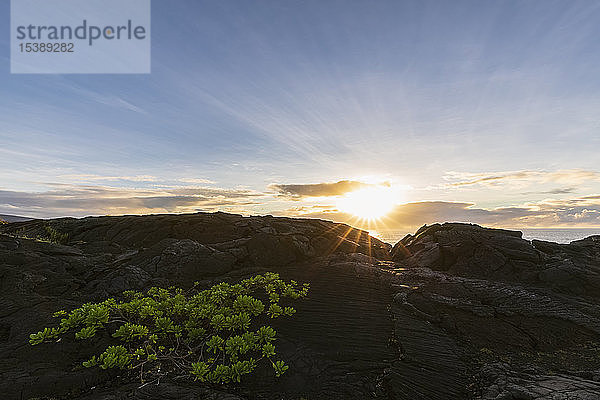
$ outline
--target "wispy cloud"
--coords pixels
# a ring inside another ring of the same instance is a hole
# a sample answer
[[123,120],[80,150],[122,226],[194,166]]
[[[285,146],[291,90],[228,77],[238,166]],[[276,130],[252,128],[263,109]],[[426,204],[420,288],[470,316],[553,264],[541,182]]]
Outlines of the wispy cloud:
[[200,178],[180,178],[176,181],[188,184],[215,184],[216,182],[212,180]]
[[448,172],[444,177],[450,187],[456,187],[476,185],[494,186],[495,185],[527,182],[554,183],[564,183],[579,184],[592,181],[595,182],[600,181],[600,172],[590,170],[574,169],[567,169],[563,170],[552,171],[532,170],[509,171],[501,172],[470,173],[458,172]]
[[561,187],[563,188],[558,187],[560,188],[549,189],[551,190],[535,191],[523,192],[522,195],[542,194],[543,195],[547,194],[554,195],[558,195],[571,194],[577,191],[577,187]]
[[574,187],[568,187],[564,188],[558,188],[543,192],[541,193],[546,194],[568,194],[572,193],[576,191],[576,188]]
[[141,182],[155,182],[159,181],[159,178],[155,176],[149,175],[123,176],[108,176],[92,174],[67,174],[56,177],[58,178],[70,180],[75,181],[118,181]]
[[90,90],[75,84],[71,83],[66,85],[66,89],[70,90],[80,95],[100,104],[141,114],[148,115],[147,111],[118,95],[107,95],[100,92],[101,91]]
[[129,176],[86,174],[65,174],[57,176],[57,179],[66,182],[70,182],[74,184],[82,184],[89,183],[98,184],[120,182],[118,183],[151,184],[156,187],[187,186],[193,185],[197,187],[196,185],[209,185],[216,184],[216,182],[212,180],[203,178],[196,178],[188,177],[171,179],[150,175],[133,175]]

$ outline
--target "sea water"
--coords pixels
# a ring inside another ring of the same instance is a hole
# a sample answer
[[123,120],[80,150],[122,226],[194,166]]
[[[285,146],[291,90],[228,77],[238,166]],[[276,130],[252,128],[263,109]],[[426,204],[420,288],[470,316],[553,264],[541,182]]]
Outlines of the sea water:
[[[525,229],[515,228],[515,230],[523,232],[523,238],[527,240],[533,240],[533,239],[546,241],[566,244],[576,240],[584,239],[584,238],[595,235],[600,235],[600,228],[556,228],[552,229],[548,228],[533,228]],[[373,236],[387,243],[394,244],[396,243],[409,233],[415,233],[398,230],[374,230],[368,232]]]
[[529,240],[535,239],[559,243],[569,243],[576,240],[580,240],[595,235],[600,235],[600,228],[580,228],[572,229],[568,228],[554,229],[543,229],[540,228],[536,229],[517,229],[523,232],[523,238]]

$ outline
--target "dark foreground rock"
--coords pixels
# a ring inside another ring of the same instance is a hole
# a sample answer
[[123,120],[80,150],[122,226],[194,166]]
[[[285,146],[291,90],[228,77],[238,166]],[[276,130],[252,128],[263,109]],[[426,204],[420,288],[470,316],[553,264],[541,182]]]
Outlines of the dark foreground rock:
[[[482,399],[600,399],[600,348],[598,344],[600,329],[599,289],[600,281],[600,242],[594,237],[567,245],[523,240],[520,232],[482,228],[476,225],[456,224],[437,224],[421,228],[416,234],[407,236],[392,249],[397,274],[404,285],[394,299],[394,313],[406,332],[401,342],[414,348],[409,357],[417,365],[427,365],[441,375],[452,376],[450,386],[469,389],[469,396]],[[418,375],[411,381],[420,384],[431,371],[414,369],[410,373]],[[405,323],[412,316],[422,323]],[[426,398],[444,398],[431,392]],[[446,360],[445,365],[439,365],[441,360]]]
[[[487,229],[465,224],[433,225],[405,238],[393,248],[369,236],[366,232],[326,221],[265,217],[248,217],[219,213],[174,216],[110,217],[20,222],[0,227],[0,392],[5,399],[53,398],[108,399],[471,399],[600,399],[600,238],[590,238],[567,245],[523,240],[519,232]],[[218,281],[234,281],[263,271],[276,271],[284,278],[311,283],[310,297],[298,304],[295,318],[278,322],[279,352],[291,367],[280,380],[260,371],[238,387],[210,388],[191,383],[165,381],[157,385],[143,386],[106,372],[76,368],[84,355],[99,351],[92,344],[64,343],[31,347],[27,342],[28,334],[50,324],[53,311],[119,294],[122,290],[174,285],[189,286],[196,280],[207,286]],[[27,238],[47,239],[47,226],[70,235],[62,245]]]

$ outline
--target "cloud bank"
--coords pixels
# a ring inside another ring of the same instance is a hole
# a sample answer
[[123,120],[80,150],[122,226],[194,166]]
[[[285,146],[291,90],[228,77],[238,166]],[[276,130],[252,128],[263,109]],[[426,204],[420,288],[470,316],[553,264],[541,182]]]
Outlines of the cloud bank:
[[[77,175],[72,183],[45,183],[46,191],[23,191],[0,189],[0,213],[44,218],[66,216],[177,213],[204,211],[222,211],[246,214],[266,214],[327,219],[367,228],[402,230],[412,232],[420,226],[437,222],[466,222],[498,227],[600,227],[600,197],[599,190],[600,172],[575,169],[573,170],[539,171],[529,170],[483,173],[448,173],[444,178],[447,182],[442,194],[461,195],[467,199],[476,191],[481,198],[499,198],[496,186],[501,184],[503,189],[522,189],[514,192],[521,197],[509,197],[508,201],[488,202],[484,208],[479,202],[463,201],[460,197],[449,200],[415,201],[398,204],[381,220],[369,223],[336,208],[336,198],[360,189],[380,187],[398,188],[389,182],[371,183],[348,179],[339,181],[304,184],[273,184],[263,191],[241,188],[230,189],[201,185],[214,183],[204,178],[174,178],[168,181],[151,175],[117,176]],[[123,187],[124,182],[141,187]],[[535,191],[525,193],[523,186]]]
[[11,214],[19,214],[43,218],[48,217],[71,216],[79,217],[89,215],[167,213],[175,213],[205,211],[216,211],[220,210],[234,212],[242,211],[250,205],[260,204],[256,201],[265,196],[261,193],[245,189],[228,189],[197,187],[154,188],[144,189],[135,189],[100,186],[53,184],[54,189],[42,192],[27,192],[4,190],[0,190],[0,212]]
[[289,210],[291,212],[302,217],[329,219],[369,228],[403,230],[407,232],[412,232],[422,225],[440,222],[459,222],[474,223],[497,227],[511,227],[518,228],[531,227],[582,226],[600,226],[600,196],[588,196],[588,198],[542,202],[513,207],[502,207],[491,209],[478,208],[474,203],[462,202],[431,201],[415,202],[398,205],[385,217],[381,221],[368,223],[364,222],[349,214],[341,212],[335,208],[310,210],[305,209]]

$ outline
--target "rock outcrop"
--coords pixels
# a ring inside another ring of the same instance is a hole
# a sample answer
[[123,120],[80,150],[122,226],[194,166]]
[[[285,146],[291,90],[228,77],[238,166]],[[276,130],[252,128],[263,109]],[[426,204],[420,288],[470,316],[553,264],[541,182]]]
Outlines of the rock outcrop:
[[[488,229],[473,225],[449,224],[427,226],[392,247],[357,229],[327,221],[201,213],[189,215],[130,216],[19,222],[0,226],[0,388],[3,398],[138,399],[370,399],[600,399],[600,237],[593,237],[567,245],[522,240],[520,232]],[[238,386],[218,388],[168,381],[142,387],[113,373],[77,368],[82,355],[97,351],[93,345],[65,341],[58,345],[28,346],[28,334],[50,324],[53,311],[120,294],[123,290],[175,285],[187,287],[197,280],[205,287],[219,281],[234,281],[263,271],[276,271],[284,278],[311,283],[311,291],[292,320],[278,321],[279,351],[291,367],[281,379],[274,379],[269,371],[261,371]],[[64,244],[48,243],[48,227],[69,235]]]
[[[445,364],[434,367],[441,376],[454,374],[452,382],[457,388],[470,388],[469,396],[484,399],[585,399],[600,398],[600,349],[598,345],[600,330],[600,311],[598,304],[600,277],[600,243],[597,236],[566,245],[537,241],[529,242],[521,238],[521,232],[484,228],[474,225],[448,223],[422,227],[415,235],[409,235],[393,247],[392,256],[398,277],[402,283],[402,290],[395,296],[393,308],[397,321],[401,321],[407,332],[400,341],[416,348],[409,353],[418,365],[434,366],[446,360]],[[443,398],[431,392],[426,398]],[[431,370],[422,374],[433,376]],[[413,315],[416,321],[407,322]]]

